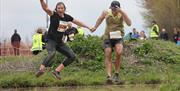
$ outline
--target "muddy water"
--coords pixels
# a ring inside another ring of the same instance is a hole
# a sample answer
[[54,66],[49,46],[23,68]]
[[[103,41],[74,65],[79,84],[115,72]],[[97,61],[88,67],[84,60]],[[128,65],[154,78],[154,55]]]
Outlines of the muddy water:
[[135,85],[137,86],[133,85],[131,86],[127,85],[129,86],[94,86],[78,87],[44,87],[28,88],[17,88],[17,89],[15,88],[11,89],[13,88],[9,89],[0,89],[0,91],[159,91],[159,86],[151,85]]

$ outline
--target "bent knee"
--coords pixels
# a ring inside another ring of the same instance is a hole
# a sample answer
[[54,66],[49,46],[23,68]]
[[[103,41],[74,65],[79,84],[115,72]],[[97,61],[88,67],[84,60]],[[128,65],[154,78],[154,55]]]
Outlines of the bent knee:
[[71,54],[69,57],[69,59],[73,60],[73,62],[76,58],[75,54]]

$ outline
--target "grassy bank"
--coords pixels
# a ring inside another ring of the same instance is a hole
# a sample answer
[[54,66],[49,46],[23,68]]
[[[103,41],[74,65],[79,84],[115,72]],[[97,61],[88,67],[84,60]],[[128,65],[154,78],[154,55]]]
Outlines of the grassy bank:
[[[42,59],[44,58],[47,53],[45,51],[37,56],[27,57],[0,57],[0,65],[2,68],[0,74],[0,87],[30,87],[53,86],[76,86],[97,85],[101,85],[105,84],[106,76],[104,69],[104,56],[102,48],[102,42],[100,37],[89,36],[86,38],[77,37],[75,41],[68,44],[73,49],[77,56],[77,60],[72,64],[66,68],[62,72],[62,80],[58,81],[51,76],[51,71],[47,71],[45,75],[40,78],[35,78],[35,72],[40,64]],[[148,40],[146,41],[133,41],[124,43],[124,51],[122,61],[120,76],[121,79],[126,81],[125,85],[126,84],[161,84],[161,91],[174,91],[180,89],[180,51],[180,47],[179,47],[172,43],[158,40]],[[51,65],[53,69],[63,60],[64,56],[57,53]],[[22,71],[17,71],[15,70],[20,69],[24,67],[29,67],[33,69],[26,69]],[[5,68],[10,65],[13,65],[13,67]],[[21,68],[21,65],[25,65],[23,67]]]

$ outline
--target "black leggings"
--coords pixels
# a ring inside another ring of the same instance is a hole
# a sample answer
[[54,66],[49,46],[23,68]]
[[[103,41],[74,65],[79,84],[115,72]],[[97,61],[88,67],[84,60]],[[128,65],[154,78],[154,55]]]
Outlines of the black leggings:
[[69,47],[64,44],[66,43],[58,43],[53,40],[49,39],[47,43],[46,48],[48,52],[48,56],[44,59],[42,64],[46,66],[44,67],[49,67],[52,62],[51,61],[54,56],[55,56],[56,50],[67,57],[63,62],[62,64],[65,66],[67,66],[72,63],[75,59],[76,58],[74,52]]

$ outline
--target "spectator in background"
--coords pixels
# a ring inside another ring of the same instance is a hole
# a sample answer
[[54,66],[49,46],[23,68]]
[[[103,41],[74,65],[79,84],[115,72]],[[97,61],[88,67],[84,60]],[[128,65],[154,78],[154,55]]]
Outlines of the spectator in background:
[[161,31],[160,36],[159,35],[160,39],[167,41],[169,38],[168,37],[168,33],[167,35],[166,29],[163,28]]
[[15,55],[20,55],[20,52],[19,51],[21,38],[19,34],[18,34],[16,29],[15,28],[14,33],[11,38],[11,43],[13,47],[14,51],[14,55],[17,56]]
[[159,27],[156,22],[157,21],[153,21],[152,24],[152,26],[150,32],[150,38],[153,39],[158,39],[159,35]]
[[130,39],[132,39],[131,35],[132,37],[132,32],[129,33]]
[[123,41],[130,41],[132,38],[131,39],[132,33],[131,31],[130,33],[126,34],[123,39],[125,40]]
[[177,43],[176,43],[179,47],[180,45],[180,28],[177,28],[177,39],[176,37]]
[[140,36],[140,34],[137,30],[137,38],[141,37]]
[[43,49],[43,43],[44,45],[43,40],[43,36],[42,32],[43,32],[41,28],[38,28],[36,32],[37,33],[33,35],[33,41],[31,50],[34,55],[36,55],[40,53]]
[[142,40],[146,40],[147,38],[147,36],[146,36],[144,31],[141,31],[140,34],[139,39]]
[[132,33],[131,38],[136,39],[140,38],[139,37],[139,35],[136,29],[137,28],[133,28],[133,32]]
[[173,39],[175,43],[176,45],[177,43],[177,39],[180,34],[177,29],[178,28],[174,27],[173,32]]

